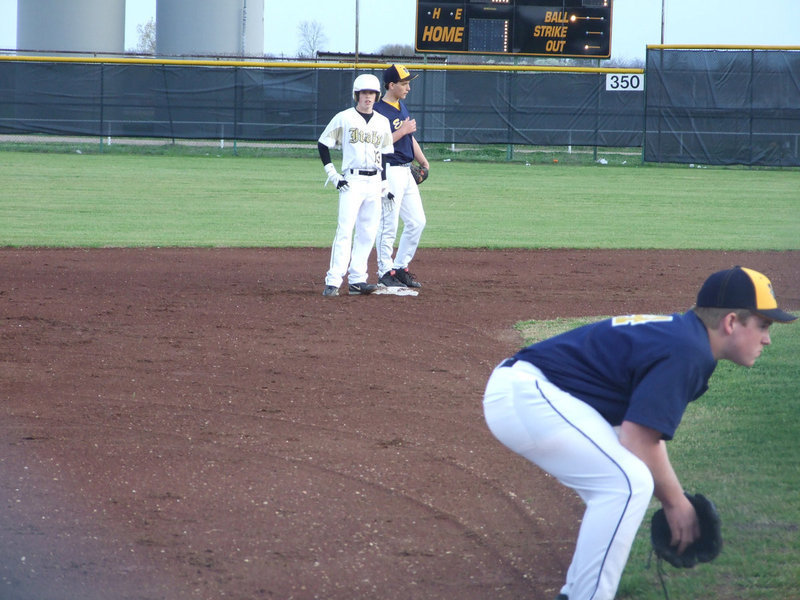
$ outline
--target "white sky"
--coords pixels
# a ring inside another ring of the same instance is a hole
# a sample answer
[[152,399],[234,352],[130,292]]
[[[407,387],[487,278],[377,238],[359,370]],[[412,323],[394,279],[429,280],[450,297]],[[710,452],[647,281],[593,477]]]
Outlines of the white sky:
[[[665,44],[765,45],[800,45],[800,0],[772,0],[764,5],[748,0],[663,0],[665,7]],[[335,52],[353,52],[355,48],[355,0],[265,0],[265,54],[273,56],[295,56],[299,47],[298,24],[304,20],[321,22],[328,43],[324,50]],[[359,53],[373,53],[386,44],[414,45],[417,0],[359,0]],[[644,59],[646,45],[661,43],[661,24],[662,0],[615,0],[612,18],[612,58]],[[138,40],[136,27],[155,15],[156,0],[126,0],[125,49],[135,48]],[[0,49],[16,49],[16,0],[0,0]]]

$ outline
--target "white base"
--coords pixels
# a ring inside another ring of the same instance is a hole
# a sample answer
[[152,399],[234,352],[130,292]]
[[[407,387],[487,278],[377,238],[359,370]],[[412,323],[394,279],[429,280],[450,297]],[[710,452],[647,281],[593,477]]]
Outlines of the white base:
[[407,296],[418,296],[419,292],[416,290],[406,287],[386,287],[379,285],[377,289],[372,294],[386,295]]

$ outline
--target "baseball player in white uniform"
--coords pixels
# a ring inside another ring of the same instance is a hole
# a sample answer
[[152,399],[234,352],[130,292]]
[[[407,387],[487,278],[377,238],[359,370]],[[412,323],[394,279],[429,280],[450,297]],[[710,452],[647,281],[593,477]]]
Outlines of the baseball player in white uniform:
[[[380,227],[376,241],[379,283],[387,287],[403,287],[418,288],[422,286],[409,271],[409,265],[417,250],[426,220],[419,188],[409,168],[414,160],[427,169],[429,164],[422,150],[413,135],[416,130],[416,120],[410,118],[409,112],[403,102],[410,90],[410,83],[415,77],[403,65],[393,64],[383,72],[383,78],[386,91],[382,100],[375,105],[375,110],[388,118],[392,129],[394,152],[386,157],[389,188],[393,194],[394,201],[383,205]],[[393,259],[393,247],[401,217],[405,226]]]
[[[374,244],[380,220],[382,198],[390,199],[383,155],[393,152],[392,136],[389,121],[383,116],[373,111],[374,104],[380,97],[380,83],[375,75],[363,74],[354,79],[353,94],[356,105],[335,115],[318,139],[318,151],[328,177],[325,185],[332,182],[339,192],[338,224],[332,247],[329,270],[326,275],[323,296],[337,296],[346,273],[348,277],[348,291],[350,295],[364,295],[372,293],[377,286],[367,283],[367,270],[368,258]],[[331,161],[330,148],[341,147],[343,153],[342,172],[338,173]]]

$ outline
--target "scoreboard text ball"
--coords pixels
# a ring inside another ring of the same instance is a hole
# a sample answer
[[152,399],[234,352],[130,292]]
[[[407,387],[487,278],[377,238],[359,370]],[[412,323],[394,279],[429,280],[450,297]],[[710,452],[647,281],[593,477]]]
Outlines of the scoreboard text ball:
[[417,0],[416,52],[529,55],[560,57],[610,58],[612,0],[510,0]]

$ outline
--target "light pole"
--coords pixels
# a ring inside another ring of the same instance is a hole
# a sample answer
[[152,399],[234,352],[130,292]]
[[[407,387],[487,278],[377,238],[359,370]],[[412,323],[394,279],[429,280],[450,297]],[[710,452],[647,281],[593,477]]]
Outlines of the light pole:
[[355,0],[355,54],[354,52],[355,60],[356,67],[358,63],[359,41],[359,0]]

